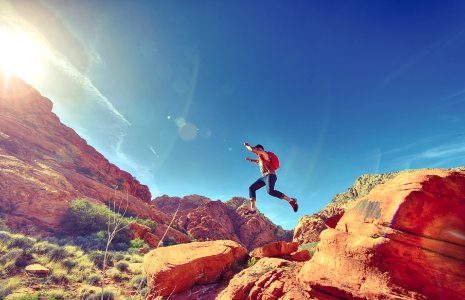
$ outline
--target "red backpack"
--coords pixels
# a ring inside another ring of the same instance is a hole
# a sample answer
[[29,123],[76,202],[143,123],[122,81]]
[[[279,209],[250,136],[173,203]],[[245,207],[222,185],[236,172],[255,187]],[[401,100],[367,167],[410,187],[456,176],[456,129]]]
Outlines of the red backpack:
[[270,161],[270,165],[274,172],[276,170],[280,167],[280,163],[278,157],[273,152],[267,151],[268,156]]

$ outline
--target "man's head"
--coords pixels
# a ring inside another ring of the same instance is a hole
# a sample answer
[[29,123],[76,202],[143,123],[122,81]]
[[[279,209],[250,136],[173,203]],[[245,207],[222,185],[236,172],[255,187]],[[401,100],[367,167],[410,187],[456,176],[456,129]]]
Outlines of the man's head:
[[262,149],[260,150],[264,151],[264,147],[260,144],[258,144],[253,148]]

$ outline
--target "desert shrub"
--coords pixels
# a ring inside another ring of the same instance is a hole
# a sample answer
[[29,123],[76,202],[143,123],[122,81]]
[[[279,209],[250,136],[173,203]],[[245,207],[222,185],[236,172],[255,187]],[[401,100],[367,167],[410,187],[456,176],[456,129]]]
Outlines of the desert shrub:
[[54,289],[47,291],[44,296],[46,300],[65,300],[65,290],[61,289]]
[[11,272],[16,269],[16,265],[17,259],[20,259],[24,252],[20,249],[16,248],[12,249],[0,257],[0,273],[3,274],[7,274]]
[[78,263],[76,260],[69,258],[67,258],[62,261],[63,266],[68,270],[69,273]]
[[128,243],[124,242],[117,242],[119,243],[115,243],[112,250],[117,251],[129,251],[127,250],[131,247],[130,246]]
[[304,250],[305,250],[309,251],[311,256],[313,256],[317,246],[319,242],[313,242],[309,243],[303,244],[299,246],[299,249]]
[[23,295],[16,297],[14,297],[13,300],[39,300],[39,294],[33,293],[29,294]]
[[0,231],[0,243],[2,243],[2,244],[7,242],[7,241],[11,239],[12,234],[6,231]]
[[122,272],[126,271],[128,269],[129,265],[127,262],[121,261],[115,264],[115,268]]
[[[88,254],[89,258],[94,264],[96,266],[101,269],[103,268],[105,252],[101,251],[94,251]],[[107,268],[109,265],[110,267],[113,266],[113,254],[109,252],[107,252],[106,264]]]
[[145,288],[147,285],[147,276],[143,274],[140,274],[135,276],[130,280],[129,285],[129,287],[140,290],[141,289]]
[[49,278],[55,283],[61,283],[67,280],[68,271],[60,262],[52,261],[52,262],[46,265],[46,267],[50,269],[51,274],[50,272]]
[[123,273],[117,269],[115,268],[113,268],[109,270],[107,274],[116,281],[119,281],[126,280],[130,277],[127,274]]
[[37,254],[44,255],[58,248],[59,248],[59,246],[55,244],[53,244],[45,240],[35,243],[33,247],[32,246],[32,251]]
[[135,218],[131,217],[132,218],[128,218],[128,222],[129,221],[133,223],[137,223],[149,227],[152,231],[156,229],[157,225],[157,224],[155,221],[148,219]]
[[170,246],[178,244],[177,240],[173,237],[168,237],[163,240],[163,246]]
[[8,279],[0,285],[0,299],[3,299],[10,294],[21,285],[22,279],[17,277],[13,277]]
[[26,251],[31,250],[34,245],[36,241],[37,240],[18,234],[13,234],[7,243],[8,248],[18,248],[22,249]]
[[114,253],[113,254],[113,258],[115,262],[117,262],[121,261],[125,259],[125,254],[122,252],[116,252]]
[[102,290],[98,290],[95,294],[90,295],[84,298],[87,300],[98,300],[102,299],[102,294],[104,300],[115,300],[116,298],[116,294],[113,290],[109,288],[105,288],[102,293]]
[[69,209],[63,220],[63,223],[65,230],[76,235],[85,235],[104,230],[106,230],[108,226],[109,216],[115,216],[122,224],[126,224],[129,222],[120,215],[114,212],[106,206],[93,203],[83,199],[78,199],[71,202]]
[[247,263],[247,267],[251,267],[255,265],[257,261],[258,260],[254,257],[252,257],[248,259]]
[[60,261],[64,259],[69,256],[69,253],[62,247],[57,247],[48,252],[47,255],[49,257],[50,261]]
[[9,231],[9,229],[3,219],[0,218],[0,231]]
[[102,277],[101,275],[97,274],[93,274],[91,275],[87,278],[87,282],[92,285],[99,285],[101,283]]
[[148,246],[143,239],[137,238],[138,239],[131,240],[130,243],[130,248],[139,249],[148,247]]

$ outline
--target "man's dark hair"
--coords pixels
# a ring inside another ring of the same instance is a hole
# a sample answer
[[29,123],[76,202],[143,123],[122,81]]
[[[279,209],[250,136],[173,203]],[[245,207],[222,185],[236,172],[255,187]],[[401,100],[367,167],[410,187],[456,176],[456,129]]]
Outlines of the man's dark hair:
[[254,148],[261,148],[259,149],[264,150],[264,148],[261,144],[257,144]]

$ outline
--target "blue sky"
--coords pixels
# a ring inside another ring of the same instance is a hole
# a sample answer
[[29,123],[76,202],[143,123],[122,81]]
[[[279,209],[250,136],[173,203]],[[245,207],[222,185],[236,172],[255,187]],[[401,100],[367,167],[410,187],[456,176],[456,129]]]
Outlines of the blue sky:
[[248,153],[241,143],[261,144],[278,155],[282,166],[278,173],[277,189],[299,200],[300,210],[296,215],[287,203],[268,196],[264,190],[258,192],[257,207],[275,222],[288,229],[294,227],[301,216],[319,211],[337,194],[349,188],[358,176],[367,173],[380,173],[412,168],[464,166],[465,148],[465,18],[465,2],[461,1],[119,1],[2,1],[0,19],[3,27],[17,34],[23,34],[41,43],[41,60],[35,76],[25,79],[54,102],[54,110],[63,122],[74,129],[111,161],[149,186],[154,197],[163,194],[174,196],[197,194],[226,201],[233,196],[248,196],[248,186],[260,176],[257,166],[243,160]]

